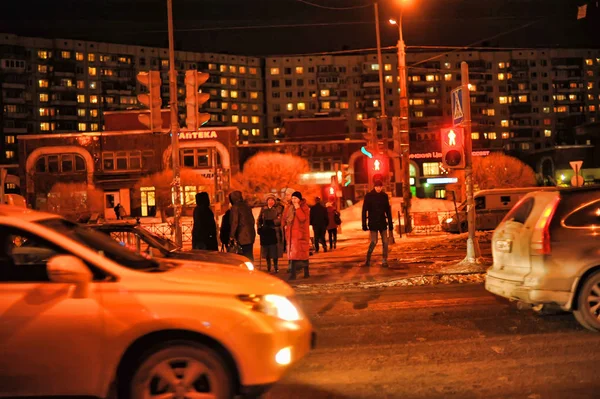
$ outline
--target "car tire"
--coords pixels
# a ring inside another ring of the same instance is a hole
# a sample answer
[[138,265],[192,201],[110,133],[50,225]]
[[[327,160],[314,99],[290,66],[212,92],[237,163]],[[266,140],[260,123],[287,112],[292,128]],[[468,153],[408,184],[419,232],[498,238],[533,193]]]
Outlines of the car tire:
[[600,272],[596,272],[586,279],[578,295],[577,309],[573,311],[575,318],[581,325],[590,330],[600,332],[600,321],[599,317],[600,311]]
[[234,395],[234,390],[232,374],[219,354],[212,349],[194,342],[180,341],[172,341],[151,350],[142,357],[134,368],[125,390],[127,393],[126,397],[132,399],[140,399],[171,392],[176,393],[175,398],[188,393],[210,393],[217,399],[232,399]]

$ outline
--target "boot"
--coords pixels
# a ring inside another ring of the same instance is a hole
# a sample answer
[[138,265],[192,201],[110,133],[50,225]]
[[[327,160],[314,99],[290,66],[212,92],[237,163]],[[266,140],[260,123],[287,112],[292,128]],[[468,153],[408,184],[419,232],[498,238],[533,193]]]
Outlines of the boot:
[[297,266],[295,262],[293,260],[291,263],[291,274],[289,280],[295,280],[296,278],[296,271],[297,273],[296,266]]
[[279,272],[278,267],[278,261],[277,259],[273,259],[274,269],[275,273],[278,273]]
[[309,264],[307,263],[304,268],[304,278],[306,278],[310,277],[309,272]]
[[271,269],[271,259],[266,258],[268,259],[266,259],[267,265],[267,272],[270,273]]

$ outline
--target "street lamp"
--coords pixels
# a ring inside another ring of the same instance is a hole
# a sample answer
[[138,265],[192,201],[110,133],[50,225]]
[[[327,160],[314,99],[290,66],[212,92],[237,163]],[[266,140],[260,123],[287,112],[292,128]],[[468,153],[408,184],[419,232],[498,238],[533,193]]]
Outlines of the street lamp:
[[402,24],[402,17],[403,5],[410,0],[402,0],[400,3],[400,11],[398,20],[392,19],[388,20],[391,24],[398,25],[399,34],[399,38],[397,46],[398,52],[398,69],[400,92],[400,113],[394,131],[394,151],[396,155],[394,165],[395,171],[400,170],[400,161],[397,157],[401,157],[403,182],[402,190],[404,206],[405,226],[405,231],[410,232],[412,227],[410,214],[411,208],[410,176],[409,165],[409,157],[410,153],[409,140],[409,123],[408,98],[405,44],[403,39]]

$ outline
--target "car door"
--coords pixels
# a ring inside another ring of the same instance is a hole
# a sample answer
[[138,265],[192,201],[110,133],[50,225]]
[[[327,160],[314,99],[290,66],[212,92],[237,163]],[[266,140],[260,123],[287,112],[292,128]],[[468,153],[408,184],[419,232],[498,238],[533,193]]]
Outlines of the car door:
[[100,354],[104,335],[100,299],[92,282],[87,298],[72,298],[72,284],[50,282],[46,270],[46,263],[53,255],[69,254],[58,246],[27,231],[7,226],[0,226],[0,396],[39,396],[94,395],[98,393],[100,372],[103,367]]

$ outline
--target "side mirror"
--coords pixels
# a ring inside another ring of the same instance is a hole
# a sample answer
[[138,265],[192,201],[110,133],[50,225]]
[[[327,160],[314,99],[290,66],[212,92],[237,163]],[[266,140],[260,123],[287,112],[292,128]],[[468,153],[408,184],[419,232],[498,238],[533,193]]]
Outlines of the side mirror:
[[51,282],[75,284],[74,298],[84,298],[88,296],[88,290],[89,284],[92,280],[93,276],[88,267],[77,257],[69,255],[58,255],[51,258],[47,263],[47,273]]

